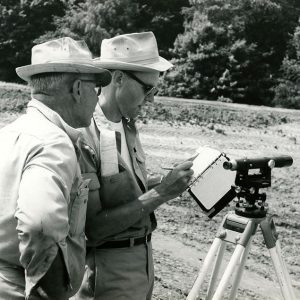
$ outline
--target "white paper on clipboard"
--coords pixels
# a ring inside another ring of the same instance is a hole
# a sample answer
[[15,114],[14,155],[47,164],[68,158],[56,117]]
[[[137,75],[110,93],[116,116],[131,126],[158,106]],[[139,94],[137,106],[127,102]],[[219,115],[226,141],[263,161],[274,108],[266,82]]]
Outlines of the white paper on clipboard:
[[236,171],[231,171],[223,169],[223,163],[228,160],[224,154],[217,150],[207,147],[203,147],[196,151],[199,153],[193,162],[194,177],[195,178],[190,185],[188,190],[193,197],[198,203],[205,212],[207,212],[214,208],[218,203],[231,189],[232,185],[234,185],[236,175]]

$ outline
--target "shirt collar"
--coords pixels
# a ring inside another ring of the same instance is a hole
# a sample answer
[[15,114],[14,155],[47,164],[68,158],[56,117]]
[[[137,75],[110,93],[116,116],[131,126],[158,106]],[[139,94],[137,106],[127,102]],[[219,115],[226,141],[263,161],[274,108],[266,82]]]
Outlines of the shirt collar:
[[63,120],[59,114],[48,107],[41,102],[33,98],[32,99],[28,104],[27,106],[30,110],[30,108],[34,108],[44,115],[47,119],[66,132],[66,133],[70,138],[74,145],[75,144],[76,144],[78,140],[81,136],[81,132],[78,130],[70,126]]

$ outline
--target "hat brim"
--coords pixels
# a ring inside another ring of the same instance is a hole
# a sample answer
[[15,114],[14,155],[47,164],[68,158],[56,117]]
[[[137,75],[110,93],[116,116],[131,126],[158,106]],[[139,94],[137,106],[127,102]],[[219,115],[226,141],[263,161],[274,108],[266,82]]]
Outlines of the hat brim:
[[165,59],[161,57],[160,56],[158,62],[147,64],[140,63],[134,62],[136,63],[124,62],[116,60],[104,59],[100,57],[98,57],[93,60],[96,66],[97,66],[108,69],[119,70],[127,70],[134,71],[151,72],[156,71],[163,72],[169,69],[174,66],[170,62]]
[[38,74],[45,73],[74,73],[93,74],[97,76],[97,79],[101,85],[101,86],[105,86],[109,84],[111,80],[111,75],[109,71],[104,69],[97,65],[84,64],[68,63],[46,63],[43,64],[28,65],[16,68],[16,72],[19,77],[26,81],[30,80],[31,76]]

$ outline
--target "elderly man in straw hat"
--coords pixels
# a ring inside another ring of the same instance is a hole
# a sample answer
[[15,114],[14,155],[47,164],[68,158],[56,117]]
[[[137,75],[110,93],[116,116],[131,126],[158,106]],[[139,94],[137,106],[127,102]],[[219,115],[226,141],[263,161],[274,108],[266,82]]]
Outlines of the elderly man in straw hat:
[[85,138],[86,144],[80,161],[84,177],[91,179],[86,225],[87,245],[87,269],[82,286],[76,299],[127,300],[142,300],[151,299],[154,277],[151,242],[151,233],[156,227],[154,211],[160,205],[177,196],[184,191],[193,172],[190,168],[193,162],[187,161],[177,166],[153,189],[149,186],[145,164],[145,155],[142,149],[135,122],[141,107],[147,101],[153,101],[160,73],[167,70],[173,65],[159,55],[155,37],[152,32],[144,32],[122,35],[102,41],[101,50],[101,57],[95,60],[100,67],[109,69],[112,73],[112,82],[102,90],[90,127],[83,131]]
[[61,38],[32,47],[32,64],[17,68],[16,73],[30,84],[33,99],[29,102],[27,113],[0,131],[0,293],[0,300],[35,299],[47,299],[64,300],[74,295],[80,286],[84,272],[85,252],[85,244],[84,227],[88,189],[87,182],[82,179],[78,162],[80,132],[74,128],[89,126],[97,100],[97,85],[106,86],[112,78],[110,72],[94,65],[91,54],[85,43],[75,41],[70,38]]

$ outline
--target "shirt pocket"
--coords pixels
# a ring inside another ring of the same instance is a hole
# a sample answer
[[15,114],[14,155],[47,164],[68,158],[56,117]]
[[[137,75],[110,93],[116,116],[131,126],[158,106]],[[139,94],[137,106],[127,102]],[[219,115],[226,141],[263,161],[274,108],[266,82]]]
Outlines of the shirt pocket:
[[89,189],[88,184],[89,186],[90,179],[86,179],[81,182],[78,187],[77,193],[75,197],[71,206],[69,222],[70,228],[70,234],[71,236],[80,235],[84,233],[86,217],[86,213],[88,197]]
[[99,190],[100,186],[100,183],[97,175],[96,172],[93,172],[89,173],[82,173],[82,175],[83,179],[89,181],[89,191],[98,190]]

